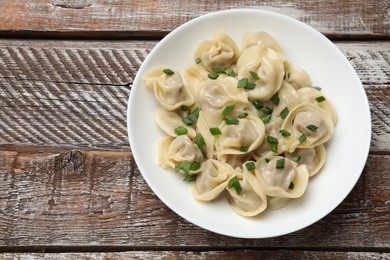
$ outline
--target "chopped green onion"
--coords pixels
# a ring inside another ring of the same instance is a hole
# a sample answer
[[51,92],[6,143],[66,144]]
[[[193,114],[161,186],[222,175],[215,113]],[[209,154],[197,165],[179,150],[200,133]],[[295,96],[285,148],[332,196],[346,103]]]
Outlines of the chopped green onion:
[[246,112],[241,112],[238,114],[238,118],[246,118],[248,115],[248,113]]
[[279,143],[278,139],[272,136],[268,135],[267,138],[268,143],[272,143],[271,144],[273,143],[278,144]]
[[201,62],[201,58],[199,57],[195,59],[196,64],[202,63]]
[[234,104],[230,104],[232,105],[228,105],[223,109],[222,114],[224,116],[226,116],[232,112],[235,106]]
[[212,67],[212,69],[211,67],[212,71],[218,74],[226,74],[225,70],[221,69],[223,68],[217,67]]
[[287,75],[287,79],[291,78],[290,77],[290,72],[288,72]]
[[188,111],[189,109],[189,107],[185,105],[181,105],[180,109],[182,110],[180,111]]
[[247,86],[248,83],[248,79],[247,78],[243,78],[239,80],[238,79],[237,88],[242,88],[246,86]]
[[306,128],[312,131],[316,131],[318,128],[319,127],[312,124],[309,125],[307,125]]
[[194,143],[198,146],[200,150],[202,150],[204,145],[205,145],[205,142],[203,137],[201,133],[199,133],[195,136],[194,141]]
[[289,111],[288,107],[286,107],[281,111],[280,115],[282,119],[285,119],[289,113]]
[[271,143],[271,151],[275,153],[279,152],[278,151],[278,144],[276,143]]
[[291,135],[292,134],[288,131],[283,129],[278,132],[282,135],[282,136],[287,137]]
[[202,163],[194,161],[191,165],[190,168],[191,171],[197,171],[199,168],[200,170],[201,164]]
[[303,133],[298,139],[298,140],[300,143],[304,142],[307,138]]
[[238,196],[241,193],[242,189],[242,188],[238,180],[237,175],[236,176],[230,179],[228,183],[228,187],[229,189],[233,187],[234,187],[235,190]]
[[218,78],[218,74],[210,73],[208,75],[209,78],[214,80]]
[[170,69],[164,69],[163,72],[168,75],[172,75],[175,73]]
[[190,126],[191,125],[196,122],[199,116],[199,111],[200,111],[199,107],[196,107],[196,108],[190,111],[189,111],[188,115],[184,118],[182,120],[185,124]]
[[241,146],[240,149],[241,152],[247,152],[249,148],[248,146]]
[[254,170],[256,167],[254,162],[249,162],[245,164],[246,167],[248,171]]
[[178,136],[187,134],[188,130],[188,129],[183,126],[180,126],[176,128],[175,129],[174,131],[177,136],[178,134]]
[[323,90],[322,89],[321,87],[317,86],[313,86],[313,88],[319,91]]
[[[179,164],[178,169],[179,167],[179,171],[181,171],[186,174],[188,174],[191,168],[191,164],[186,160],[185,160],[180,163]],[[176,167],[175,165],[175,169],[176,171]]]
[[327,99],[323,96],[320,96],[315,98],[318,103],[325,101]]
[[245,89],[247,89],[251,90],[255,88],[256,86],[256,84],[254,83],[248,82],[248,84],[243,88]]
[[254,79],[259,80],[260,80],[260,78],[258,74],[254,71],[250,71],[250,73]]
[[294,183],[292,182],[290,182],[288,189],[293,190],[294,188]]
[[290,159],[291,160],[295,162],[298,162],[301,158],[301,156],[291,156]]
[[281,169],[284,168],[285,163],[285,159],[283,158],[276,161],[276,167],[277,169]]
[[[175,165],[175,172],[180,172],[184,174],[185,176],[184,181],[190,181],[195,180],[196,176],[196,175],[197,174],[190,175],[189,172],[191,171],[195,171],[201,168],[201,163],[199,162],[195,162],[191,163],[186,160],[182,161],[182,162]],[[193,176],[194,176],[195,175],[195,177],[190,177]]]
[[262,120],[264,124],[269,123],[271,119],[271,115],[265,115],[261,117],[261,121]]
[[260,109],[264,107],[264,106],[261,101],[257,100],[252,100],[251,103],[258,109]]
[[190,182],[195,181],[198,176],[198,174],[185,174],[185,178],[184,176],[183,181],[185,181]]
[[177,163],[176,165],[175,163],[175,172],[179,172],[181,168],[181,163]]
[[280,100],[277,94],[278,93],[274,94],[271,98],[271,101],[276,105],[278,105]]
[[224,120],[226,123],[226,124],[231,125],[235,125],[239,124],[239,120],[236,118],[229,117],[225,117]]
[[228,76],[235,77],[235,73],[233,69],[231,67],[228,72]]
[[212,135],[218,135],[222,134],[219,128],[217,127],[213,128],[210,128],[209,130]]
[[260,110],[265,114],[269,115],[272,114],[273,110],[272,109],[268,107],[265,107]]
[[267,158],[265,158],[265,162],[267,163],[272,159]]

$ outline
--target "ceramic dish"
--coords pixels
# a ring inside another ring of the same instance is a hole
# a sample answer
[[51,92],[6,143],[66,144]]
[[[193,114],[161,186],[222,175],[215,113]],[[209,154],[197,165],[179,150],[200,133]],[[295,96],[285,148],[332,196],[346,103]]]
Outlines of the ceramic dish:
[[[178,27],[157,44],[147,57],[139,70],[132,87],[128,105],[127,118],[129,139],[134,158],[143,177],[154,192],[166,205],[183,218],[202,228],[224,235],[243,238],[265,238],[287,234],[309,226],[324,217],[340,204],[350,192],[356,183],[364,167],[369,151],[371,135],[371,121],[367,97],[358,76],[348,61],[338,48],[320,33],[303,23],[283,15],[266,11],[247,9],[239,9],[218,12],[205,15],[192,20]],[[322,87],[324,93],[332,102],[337,112],[338,119],[333,136],[327,144],[327,161],[320,173],[311,179],[304,195],[300,198],[292,201],[284,208],[277,210],[267,210],[256,217],[248,218],[238,215],[229,207],[224,198],[205,203],[195,200],[191,195],[189,183],[182,181],[182,177],[172,171],[165,171],[157,165],[156,154],[157,143],[164,135],[155,123],[154,115],[158,105],[152,92],[146,88],[142,80],[142,75],[152,68],[158,66],[164,66],[182,71],[194,61],[194,52],[198,44],[204,40],[213,38],[215,33],[221,28],[239,44],[244,31],[266,31],[276,39],[284,50],[290,62],[306,70],[312,78],[313,85]]]

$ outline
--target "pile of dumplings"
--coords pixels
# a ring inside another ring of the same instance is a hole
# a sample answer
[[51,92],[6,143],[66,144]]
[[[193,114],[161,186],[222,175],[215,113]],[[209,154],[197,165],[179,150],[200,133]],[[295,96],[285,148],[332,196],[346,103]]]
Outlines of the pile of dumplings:
[[333,134],[336,121],[335,110],[320,88],[313,86],[309,74],[302,69],[289,63],[283,50],[277,41],[267,32],[245,32],[242,37],[241,48],[222,30],[216,33],[215,38],[200,43],[195,51],[193,64],[183,71],[167,67],[154,68],[143,76],[145,86],[152,90],[160,107],[156,114],[155,121],[166,135],[158,144],[158,164],[165,169],[171,169],[191,183],[191,193],[194,198],[201,201],[210,201],[224,195],[229,205],[239,214],[245,216],[256,216],[268,208],[275,209],[283,207],[292,199],[302,197],[307,187],[309,178],[318,173],[326,161],[326,150],[324,145]]

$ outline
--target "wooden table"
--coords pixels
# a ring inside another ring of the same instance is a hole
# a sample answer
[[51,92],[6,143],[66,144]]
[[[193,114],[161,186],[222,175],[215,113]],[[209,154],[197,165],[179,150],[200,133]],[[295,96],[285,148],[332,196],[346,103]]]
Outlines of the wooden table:
[[[370,259],[390,258],[390,19],[390,0],[312,1],[307,0],[223,1],[182,1],[48,0],[2,0],[0,10],[0,241],[1,258],[24,259],[30,257],[54,259],[94,258],[98,259],[125,258],[145,259],[164,258],[172,259],[213,258],[235,259],[240,258],[361,258]],[[267,239],[237,239],[208,232],[182,219],[163,204],[145,183],[132,157],[127,138],[126,121],[127,101],[136,72],[148,53],[162,37],[179,25],[199,15],[218,10],[242,7],[255,8],[274,11],[293,17],[310,25],[325,34],[341,49],[358,73],[364,85],[370,103],[372,119],[372,141],[370,153],[363,173],[354,189],[341,205],[316,224],[289,235]]]

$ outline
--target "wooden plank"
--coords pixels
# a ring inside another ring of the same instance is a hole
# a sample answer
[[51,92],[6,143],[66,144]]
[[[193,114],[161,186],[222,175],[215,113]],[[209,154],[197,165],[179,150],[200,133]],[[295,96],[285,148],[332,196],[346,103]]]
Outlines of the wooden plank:
[[20,0],[16,1],[4,0],[2,4],[2,11],[0,15],[0,33],[4,36],[30,36],[41,37],[42,35],[51,36],[80,37],[129,37],[138,36],[161,37],[183,23],[200,15],[225,9],[246,8],[260,9],[277,12],[290,16],[306,23],[331,37],[351,36],[389,38],[390,34],[389,13],[390,3],[386,0],[369,1],[361,0],[341,1],[337,0],[325,1],[317,0],[313,1],[307,0],[287,1],[283,0],[251,1],[247,0],[235,1],[182,1],[178,3],[170,0],[148,1],[143,0],[129,1],[91,0],[84,1],[76,0],[69,1],[65,0]]
[[[46,146],[50,147],[73,146],[82,149],[128,149],[126,122],[126,108],[131,85],[138,69],[148,53],[155,45],[156,41],[125,41],[121,42],[103,41],[30,41],[0,40],[0,125],[0,145],[4,148],[11,146]],[[363,43],[359,42],[341,42],[337,45],[345,54],[357,71],[365,87],[371,106],[373,130],[371,152],[377,153],[390,152],[390,46],[388,41]]]
[[20,260],[35,259],[60,260],[83,259],[135,259],[145,260],[152,259],[185,259],[189,260],[194,259],[220,259],[233,260],[242,258],[247,259],[317,259],[351,259],[358,260],[369,259],[373,260],[388,259],[390,258],[390,253],[356,252],[336,252],[328,251],[324,252],[302,251],[290,251],[284,250],[272,251],[266,250],[262,251],[248,250],[238,250],[236,251],[212,251],[198,252],[176,251],[147,251],[125,252],[101,253],[46,253],[12,253],[0,254],[0,257],[5,260]]
[[84,151],[72,150],[56,154],[34,153],[23,153],[10,150],[0,152],[0,213],[0,250],[22,247],[29,251],[61,246],[70,247],[74,250],[91,247],[96,251],[96,246],[119,246],[131,251],[148,249],[159,250],[166,248],[186,250],[201,250],[209,247],[218,249],[256,248],[271,249],[288,248],[293,249],[316,248],[316,250],[327,250],[346,251],[357,248],[361,251],[382,251],[390,248],[390,210],[389,203],[390,191],[388,187],[389,181],[390,155],[370,155],[362,176],[351,193],[340,206],[322,220],[300,231],[281,237],[266,239],[239,239],[218,235],[199,228],[176,215],[161,202],[145,183],[131,156],[131,151],[116,152]]

